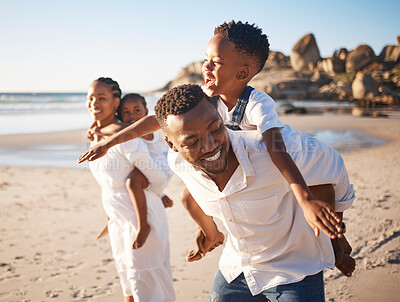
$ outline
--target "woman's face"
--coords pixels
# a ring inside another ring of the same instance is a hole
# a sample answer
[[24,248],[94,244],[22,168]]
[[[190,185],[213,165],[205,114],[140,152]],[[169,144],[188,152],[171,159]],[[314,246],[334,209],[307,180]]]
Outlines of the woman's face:
[[95,81],[89,88],[87,96],[87,107],[91,116],[96,121],[100,122],[101,124],[106,125],[112,121],[113,121],[115,117],[115,113],[120,101],[118,97],[114,97],[110,87],[108,85]]

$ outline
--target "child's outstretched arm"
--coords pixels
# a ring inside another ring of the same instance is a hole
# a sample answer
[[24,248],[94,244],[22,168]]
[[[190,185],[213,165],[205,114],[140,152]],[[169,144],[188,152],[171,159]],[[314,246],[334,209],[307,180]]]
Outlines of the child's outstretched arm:
[[105,155],[109,149],[113,146],[151,133],[156,131],[160,129],[160,126],[154,115],[150,115],[152,116],[147,116],[134,123],[128,127],[111,136],[107,139],[97,144],[89,149],[85,152],[79,157],[77,162],[81,163],[87,160],[92,161],[101,157]]
[[307,222],[314,231],[316,236],[319,236],[320,230],[326,233],[332,239],[342,236],[341,231],[341,221],[339,217],[326,202],[316,199],[310,191],[301,173],[291,157],[286,151],[286,148],[279,128],[271,128],[262,134],[264,143],[265,143],[269,154],[274,164],[280,171],[289,184],[296,198],[304,213],[305,218]]

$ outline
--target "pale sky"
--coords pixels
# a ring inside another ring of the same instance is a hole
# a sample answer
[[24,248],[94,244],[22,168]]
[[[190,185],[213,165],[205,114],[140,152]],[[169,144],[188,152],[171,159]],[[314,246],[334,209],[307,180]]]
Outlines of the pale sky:
[[230,1],[153,1],[53,0],[0,0],[0,92],[84,92],[93,80],[101,76],[108,76],[118,81],[124,92],[144,92],[162,87],[178,73],[181,68],[194,61],[202,61],[207,43],[212,36],[214,28],[225,21],[236,20],[246,21],[257,24],[269,37],[272,50],[277,50],[289,55],[294,44],[305,34],[314,33],[322,57],[330,57],[335,50],[344,47],[350,50],[361,44],[369,44],[378,56],[386,44],[397,44],[396,38],[400,33],[400,0],[371,1],[367,0],[339,0],[335,1],[313,0],[308,1],[292,0],[270,1],[264,0]]

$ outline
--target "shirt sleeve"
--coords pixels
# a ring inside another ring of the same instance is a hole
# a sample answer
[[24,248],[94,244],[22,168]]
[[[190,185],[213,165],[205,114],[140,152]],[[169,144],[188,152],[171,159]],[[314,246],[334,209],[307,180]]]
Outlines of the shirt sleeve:
[[147,148],[144,142],[139,138],[137,138],[121,144],[121,150],[126,159],[143,173],[149,182],[149,189],[158,195],[161,196],[163,190],[165,186],[167,181],[165,173],[160,173]]
[[355,198],[353,187],[349,181],[348,174],[343,159],[337,151],[314,138],[305,136],[296,137],[294,134],[288,136],[284,130],[283,135],[288,152],[292,157],[302,174],[308,186],[331,183],[334,187],[335,191],[335,212],[342,212],[351,206]]
[[259,91],[255,89],[252,92],[249,99],[248,108],[246,108],[246,114],[250,124],[256,125],[258,130],[261,134],[268,130],[272,128],[282,128],[283,125],[279,119],[275,107],[275,102],[268,94]]

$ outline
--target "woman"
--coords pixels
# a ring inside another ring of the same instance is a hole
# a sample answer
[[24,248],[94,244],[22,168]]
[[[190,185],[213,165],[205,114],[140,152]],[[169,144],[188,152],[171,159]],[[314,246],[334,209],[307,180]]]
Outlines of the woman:
[[[102,198],[103,206],[108,217],[108,230],[114,259],[126,302],[175,301],[175,296],[173,288],[172,272],[169,260],[168,226],[164,208],[159,196],[165,185],[166,177],[162,172],[154,169],[155,165],[144,143],[139,138],[111,148],[109,153],[100,159],[89,163],[90,170],[102,188]],[[117,132],[121,127],[115,114],[120,101],[121,93],[118,83],[109,78],[99,78],[93,82],[88,91],[87,100],[87,107],[98,128],[114,128]],[[139,169],[149,181],[149,186],[145,191],[147,206],[147,219],[151,230],[145,244],[137,249],[132,249],[132,245],[137,233],[138,218],[128,191],[126,187],[126,179],[135,167]],[[102,138],[94,134],[92,143],[98,143]]]

